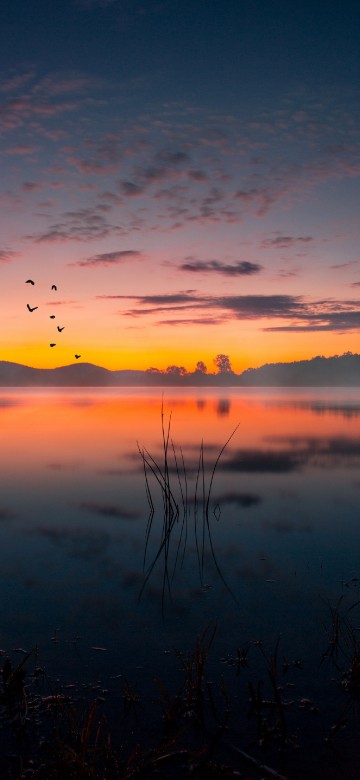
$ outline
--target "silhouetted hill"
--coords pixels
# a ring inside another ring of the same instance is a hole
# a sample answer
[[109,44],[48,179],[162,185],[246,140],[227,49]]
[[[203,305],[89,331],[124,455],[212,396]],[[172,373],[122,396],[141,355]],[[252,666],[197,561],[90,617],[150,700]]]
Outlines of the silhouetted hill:
[[214,386],[218,387],[235,386],[243,387],[260,386],[268,387],[333,386],[360,386],[360,355],[347,353],[341,356],[318,357],[308,360],[285,363],[266,364],[258,368],[249,368],[241,374],[230,373],[216,374],[203,374],[197,371],[181,376],[159,372],[134,370],[124,370],[114,371],[88,363],[78,363],[52,369],[39,369],[7,361],[0,361],[0,386],[5,387],[31,386],[35,387],[98,386],[130,386],[164,387],[169,386],[188,387],[195,386],[199,387]]
[[346,386],[360,386],[360,355],[347,353],[345,355],[326,358],[319,356],[312,359],[287,363],[280,363],[266,364],[256,369],[248,369],[240,375],[241,386]]

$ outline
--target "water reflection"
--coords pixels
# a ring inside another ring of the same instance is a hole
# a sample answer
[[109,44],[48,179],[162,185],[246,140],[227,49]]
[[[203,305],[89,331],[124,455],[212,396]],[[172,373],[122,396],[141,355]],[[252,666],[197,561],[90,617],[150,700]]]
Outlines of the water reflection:
[[230,399],[226,398],[220,398],[217,405],[217,413],[220,417],[223,416],[228,416],[230,412],[231,404]]
[[[186,468],[187,511],[194,516],[197,479],[197,541],[189,525],[185,547],[185,525],[171,588],[176,615],[187,614],[180,631],[174,613],[171,631],[190,632],[206,618],[222,621],[226,611],[229,633],[239,617],[216,567],[216,562],[241,606],[243,623],[254,636],[268,623],[272,597],[267,579],[278,581],[275,626],[287,621],[294,602],[301,604],[296,620],[313,607],[314,594],[332,595],[343,581],[349,581],[358,568],[359,529],[360,393],[322,389],[285,392],[234,389],[224,392],[201,388],[201,395],[195,390],[165,392],[164,405],[166,417],[172,412],[171,432],[179,462],[168,461],[168,478],[176,481],[183,457]],[[155,566],[140,606],[137,601],[143,580],[143,562],[148,512],[143,466],[137,447],[137,441],[157,460],[163,449],[161,430],[161,392],[136,389],[22,391],[0,393],[1,427],[0,585],[4,604],[3,622],[5,634],[41,641],[56,621],[67,632],[83,632],[94,645],[115,641],[116,627],[109,624],[111,614],[139,635],[147,624],[158,625],[163,587],[163,570]],[[163,500],[156,502],[152,533],[148,540],[148,562],[153,561],[163,537]],[[216,471],[208,509],[209,529],[199,500],[208,489],[214,463],[226,439],[239,423],[238,429],[222,455]],[[122,638],[122,652],[135,661],[135,638]],[[179,538],[183,521],[181,514],[173,527]],[[199,447],[203,441],[200,479],[199,472]],[[83,615],[84,605],[91,606],[92,614]]]

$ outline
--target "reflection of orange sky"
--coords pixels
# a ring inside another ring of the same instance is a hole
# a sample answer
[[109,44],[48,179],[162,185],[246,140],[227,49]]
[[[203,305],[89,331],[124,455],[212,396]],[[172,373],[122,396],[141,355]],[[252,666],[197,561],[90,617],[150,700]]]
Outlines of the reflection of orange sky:
[[[129,468],[137,457],[137,443],[158,455],[161,445],[161,395],[156,392],[150,393],[139,391],[134,393],[106,391],[102,394],[91,391],[76,390],[67,392],[29,392],[1,393],[1,450],[2,472],[6,474],[75,463],[88,469],[107,468]],[[192,392],[166,394],[164,400],[165,422],[172,411],[171,433],[177,446],[198,448],[201,442],[216,447],[207,456],[211,463],[238,423],[239,427],[229,447],[275,449],[282,444],[271,440],[275,437],[357,437],[360,433],[360,417],[345,417],[341,414],[317,414],[310,410],[283,403],[287,395],[278,396],[274,393],[271,397],[275,401],[282,398],[280,405],[269,404],[269,395],[229,392],[216,395],[206,391],[199,394]],[[13,406],[6,406],[6,399],[19,403]]]

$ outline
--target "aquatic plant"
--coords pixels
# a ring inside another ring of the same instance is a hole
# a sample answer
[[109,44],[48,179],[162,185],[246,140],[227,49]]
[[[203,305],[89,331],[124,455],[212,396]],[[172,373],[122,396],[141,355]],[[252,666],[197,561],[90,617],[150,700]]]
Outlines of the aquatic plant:
[[[206,479],[208,468],[205,462],[205,450],[203,440],[200,445],[192,497],[189,486],[189,470],[186,466],[182,448],[177,448],[171,435],[172,412],[166,423],[163,403],[161,409],[162,458],[157,460],[146,448],[137,444],[142,461],[146,493],[149,509],[149,514],[146,528],[143,565],[144,579],[139,596],[139,600],[157,563],[162,560],[163,569],[162,584],[162,610],[164,610],[165,596],[172,598],[171,584],[179,564],[183,565],[191,529],[196,550],[200,583],[204,588],[204,570],[206,546],[208,542],[211,556],[217,572],[225,587],[237,601],[225,579],[215,553],[211,528],[211,498],[216,471],[223,453],[238,429],[237,425],[220,450],[210,470],[210,479]],[[146,567],[150,538],[154,532],[154,524],[157,502],[154,493],[154,486],[160,491],[162,514],[162,522],[159,545],[150,563]],[[220,515],[219,507],[215,507],[212,513],[218,522]]]

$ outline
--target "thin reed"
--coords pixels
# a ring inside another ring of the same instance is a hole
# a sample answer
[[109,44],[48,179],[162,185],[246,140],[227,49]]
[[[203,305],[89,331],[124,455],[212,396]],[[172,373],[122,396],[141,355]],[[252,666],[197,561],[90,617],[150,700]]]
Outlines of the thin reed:
[[[235,598],[224,577],[216,556],[212,537],[211,520],[211,498],[216,471],[223,453],[237,431],[237,425],[221,449],[209,470],[206,463],[204,444],[201,440],[192,494],[190,490],[189,468],[186,466],[182,448],[176,445],[171,435],[172,414],[165,420],[164,406],[162,402],[161,414],[162,448],[161,459],[156,460],[146,447],[142,447],[137,443],[143,466],[145,486],[149,509],[149,514],[146,528],[143,565],[144,579],[139,595],[140,599],[156,565],[162,561],[162,609],[164,609],[166,595],[172,598],[171,584],[178,568],[183,566],[189,539],[194,539],[200,583],[204,588],[204,572],[207,544],[217,572],[224,585],[231,594]],[[160,541],[155,553],[147,564],[150,539],[155,533],[155,519],[158,514],[156,508],[160,503],[162,520]],[[211,477],[206,480],[209,472]]]

